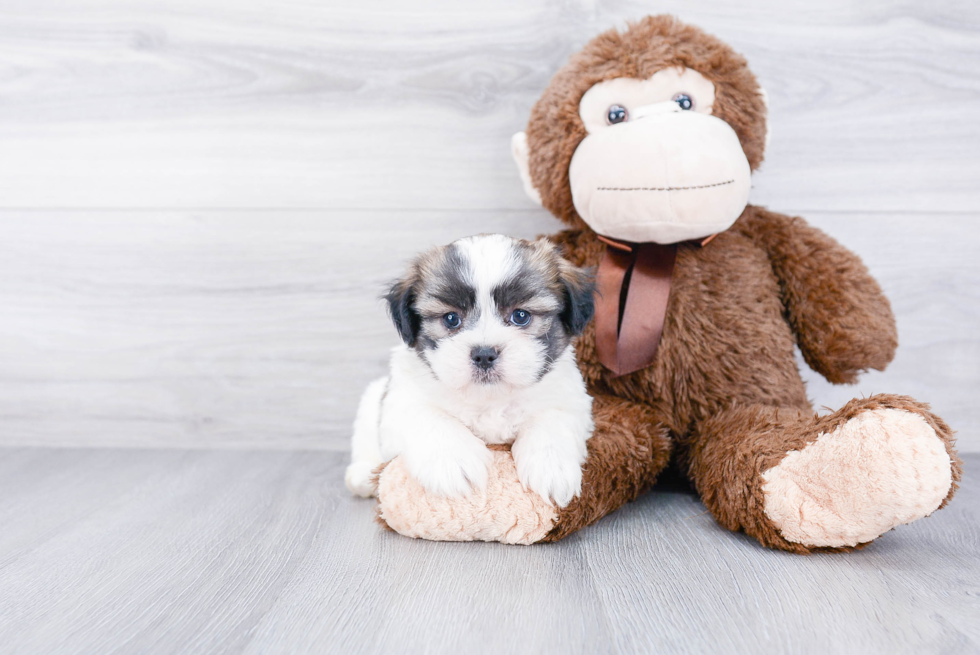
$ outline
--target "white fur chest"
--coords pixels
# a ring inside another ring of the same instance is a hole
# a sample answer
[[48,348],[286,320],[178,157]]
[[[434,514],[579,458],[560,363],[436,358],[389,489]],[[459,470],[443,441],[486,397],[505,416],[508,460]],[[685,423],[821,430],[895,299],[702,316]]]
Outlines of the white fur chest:
[[[584,423],[591,423],[591,399],[586,393],[584,383],[575,363],[572,348],[568,349],[559,357],[551,371],[531,387],[479,386],[474,384],[459,390],[439,382],[416,353],[402,346],[393,350],[391,375],[386,394],[386,414],[396,415],[424,406],[436,409],[460,421],[478,438],[487,444],[511,444],[520,434],[521,427],[543,412],[558,410],[579,416]],[[397,420],[383,421],[382,440],[392,456],[401,449],[401,422]]]
[[488,444],[508,444],[513,442],[517,435],[515,430],[527,417],[527,410],[515,391],[500,393],[486,393],[452,394],[451,413],[471,430],[473,434]]

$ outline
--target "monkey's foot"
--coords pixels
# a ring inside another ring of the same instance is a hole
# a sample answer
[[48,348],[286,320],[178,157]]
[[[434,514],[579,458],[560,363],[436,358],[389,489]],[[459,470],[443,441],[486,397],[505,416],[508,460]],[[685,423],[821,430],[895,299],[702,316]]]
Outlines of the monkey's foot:
[[394,531],[409,537],[440,541],[496,541],[512,544],[530,544],[541,540],[550,532],[556,521],[557,509],[536,493],[524,489],[518,479],[514,461],[509,450],[492,450],[493,459],[488,471],[488,480],[485,488],[460,497],[439,496],[426,491],[409,473],[399,456],[394,459],[379,473],[377,490],[379,519]]
[[801,450],[789,452],[777,465],[763,473],[764,512],[786,540],[810,547],[843,547],[864,544],[897,526],[927,516],[940,507],[951,494],[954,481],[953,463],[943,440],[922,414],[902,409],[878,408],[861,413],[820,436]]

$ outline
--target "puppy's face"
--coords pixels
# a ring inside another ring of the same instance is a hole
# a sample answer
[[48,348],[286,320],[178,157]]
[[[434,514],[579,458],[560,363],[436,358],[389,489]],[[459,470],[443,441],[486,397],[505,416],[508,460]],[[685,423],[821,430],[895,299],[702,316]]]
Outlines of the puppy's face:
[[423,254],[413,264],[407,276],[393,285],[386,297],[391,315],[402,339],[413,348],[441,382],[459,389],[472,385],[504,385],[524,388],[540,380],[592,317],[594,281],[590,273],[574,267],[562,258],[555,247],[546,241],[529,242],[498,235],[483,235],[463,239]]

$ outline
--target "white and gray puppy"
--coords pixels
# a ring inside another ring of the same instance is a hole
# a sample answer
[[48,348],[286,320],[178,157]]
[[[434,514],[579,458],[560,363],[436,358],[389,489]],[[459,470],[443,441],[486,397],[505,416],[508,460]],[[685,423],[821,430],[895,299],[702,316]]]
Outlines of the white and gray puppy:
[[593,316],[593,275],[570,264],[545,239],[531,242],[494,234],[465,238],[422,254],[412,265],[406,277],[394,283],[386,297],[392,319],[405,344],[393,349],[389,376],[369,384],[362,398],[354,425],[352,461],[346,472],[346,485],[355,494],[367,497],[376,493],[372,471],[380,464],[400,454],[409,471],[429,492],[449,496],[465,495],[470,489],[485,487],[491,456],[487,444],[511,444],[519,480],[527,488],[564,507],[580,492],[586,442],[593,432],[592,400],[588,395],[570,344]]

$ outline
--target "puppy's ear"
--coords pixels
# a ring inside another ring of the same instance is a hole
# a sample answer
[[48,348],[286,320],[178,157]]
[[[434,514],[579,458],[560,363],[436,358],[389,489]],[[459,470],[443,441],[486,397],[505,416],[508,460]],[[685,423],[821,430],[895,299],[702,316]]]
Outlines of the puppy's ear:
[[384,297],[387,303],[388,312],[402,340],[410,347],[414,347],[418,337],[422,322],[421,317],[415,308],[417,282],[418,282],[417,272],[413,271],[409,276],[393,283]]
[[560,314],[560,319],[568,332],[572,335],[579,335],[593,317],[594,309],[595,275],[591,269],[582,269],[573,266],[562,258],[559,268],[559,278],[564,289],[563,298],[564,305]]

